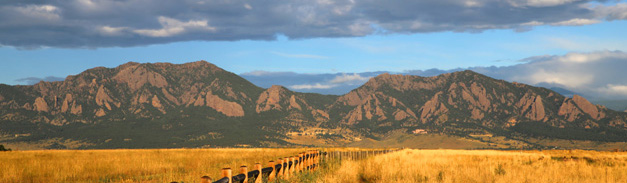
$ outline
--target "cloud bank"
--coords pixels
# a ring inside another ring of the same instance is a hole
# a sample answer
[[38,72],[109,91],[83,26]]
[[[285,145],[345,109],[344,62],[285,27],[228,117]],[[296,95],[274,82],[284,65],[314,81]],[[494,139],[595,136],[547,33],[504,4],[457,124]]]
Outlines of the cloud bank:
[[35,77],[30,77],[22,78],[15,80],[15,81],[27,84],[28,85],[32,85],[40,82],[41,81],[51,82],[56,81],[62,81],[66,78],[64,78],[53,76],[48,76],[43,78]]
[[60,0],[5,0],[0,2],[0,45],[27,48],[55,47],[74,48],[123,47],[188,41],[274,40],[279,35],[284,35],[292,39],[328,37],[352,37],[383,33],[400,33],[404,34],[445,31],[468,32],[479,32],[491,29],[510,29],[518,31],[525,31],[539,25],[558,26],[574,26],[592,24],[607,21],[627,19],[627,3],[607,3],[603,0],[596,1],[584,0],[400,0],[393,1],[379,0],[309,0],[275,1],[266,0],[250,1],[239,0],[225,1],[203,0]]
[[[585,96],[591,99],[627,99],[627,67],[627,53],[620,51],[599,51],[585,53],[577,52],[569,53],[565,55],[547,55],[531,57],[519,60],[520,64],[501,67],[481,67],[461,68],[449,70],[432,69],[424,70],[411,70],[393,73],[398,74],[416,75],[425,77],[465,70],[471,70],[494,78],[550,88],[555,87],[559,90],[566,89]],[[257,71],[241,75],[254,83],[264,87],[268,87],[274,84],[283,85],[293,90],[303,92],[312,92],[341,95],[364,84],[370,78],[382,73],[378,72],[344,74],[340,73],[332,74],[303,74],[280,72],[276,73]]]
[[295,91],[315,93],[340,95],[345,93],[362,85],[371,78],[385,72],[344,73],[312,74],[306,74],[290,72],[279,72],[257,71],[248,72],[240,74],[240,76],[261,87],[268,88],[274,85],[281,85]]
[[551,86],[564,88],[579,93],[581,93],[593,98],[614,98],[627,99],[627,72],[625,72],[627,65],[627,53],[620,51],[597,51],[599,52],[577,53],[569,53],[565,55],[557,56],[546,56],[532,57],[524,59],[527,63],[504,67],[475,67],[469,69],[495,78],[525,83],[533,85]]

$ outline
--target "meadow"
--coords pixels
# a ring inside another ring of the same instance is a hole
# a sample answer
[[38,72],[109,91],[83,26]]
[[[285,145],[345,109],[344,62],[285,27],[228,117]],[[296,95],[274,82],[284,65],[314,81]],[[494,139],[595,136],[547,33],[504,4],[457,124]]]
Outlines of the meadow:
[[[462,182],[502,182],[513,183],[536,182],[627,182],[627,152],[607,152],[576,150],[528,151],[470,150],[424,150],[406,149],[395,152],[373,156],[358,160],[336,159],[327,161],[318,172],[293,178],[284,182],[350,183],[357,182],[441,182],[445,183]],[[44,150],[0,152],[0,182],[6,183],[21,182],[169,182],[173,181],[191,183],[200,181],[200,176],[207,175],[215,179],[219,177],[221,168],[227,167],[236,168],[242,165],[251,166],[260,161],[265,168],[269,160],[295,155],[308,149],[302,148],[286,148],[264,149],[178,149],[96,150]],[[369,150],[356,148],[346,149],[325,149],[330,153],[337,150],[348,151]]]
[[283,157],[292,156],[306,150],[284,148],[282,149],[167,149],[109,150],[45,150],[23,151],[0,152],[0,182],[5,183],[42,182],[167,182],[175,181],[180,182],[199,182],[201,176],[207,175],[215,179],[219,177],[221,169],[225,167],[237,168],[244,164],[251,167],[256,163],[261,163],[265,167],[268,161]]
[[411,150],[407,149],[388,154],[371,157],[363,160],[348,160],[329,165],[331,169],[336,169],[335,173],[324,174],[315,181],[320,183],[331,182],[343,183],[360,182],[398,182],[471,183],[504,182],[509,183],[557,183],[588,182],[600,183],[605,182],[610,183],[627,182],[627,152],[603,152],[578,150],[566,151],[508,151],[486,150]]

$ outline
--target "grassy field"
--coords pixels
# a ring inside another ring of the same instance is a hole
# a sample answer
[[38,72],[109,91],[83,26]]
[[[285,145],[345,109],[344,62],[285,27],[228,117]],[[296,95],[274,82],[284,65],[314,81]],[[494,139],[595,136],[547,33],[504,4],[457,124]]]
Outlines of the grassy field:
[[43,182],[167,182],[175,181],[182,182],[199,182],[201,176],[207,175],[213,178],[219,178],[221,168],[230,167],[236,171],[239,166],[246,165],[252,168],[255,162],[260,162],[265,167],[270,160],[275,160],[280,157],[293,156],[306,149],[163,149],[159,150],[47,150],[0,152],[0,182],[4,183]]
[[[296,177],[286,182],[352,183],[357,182],[491,182],[523,183],[528,182],[627,182],[627,153],[587,151],[580,150],[566,151],[507,151],[485,150],[408,150],[400,151],[359,160],[331,161],[320,171]],[[303,152],[307,149],[158,149],[148,150],[47,150],[0,152],[0,182],[6,183],[19,182],[169,182],[173,181],[184,182],[200,182],[199,177],[206,175],[215,178],[219,178],[220,169],[227,166],[235,169],[243,164],[251,167],[257,162],[262,162],[265,168],[267,161]],[[332,150],[354,151],[358,148]]]
[[340,164],[331,165],[332,169],[337,169],[335,173],[323,175],[316,180],[321,183],[328,182],[348,183],[357,182],[435,182],[454,183],[458,182],[471,183],[501,182],[514,183],[539,183],[543,182],[552,183],[592,182],[596,183],[609,182],[627,182],[627,153],[584,151],[577,150],[571,151],[506,151],[484,150],[405,150],[357,161],[344,161]]

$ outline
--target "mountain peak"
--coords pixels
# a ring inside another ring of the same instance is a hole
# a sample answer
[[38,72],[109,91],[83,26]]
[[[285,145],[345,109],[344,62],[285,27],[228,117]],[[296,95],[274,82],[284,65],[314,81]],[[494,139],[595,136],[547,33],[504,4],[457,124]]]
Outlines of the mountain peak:
[[258,113],[271,110],[280,110],[278,111],[284,110],[295,109],[302,110],[301,104],[298,104],[300,100],[302,104],[302,99],[298,98],[293,92],[282,86],[278,85],[273,85],[261,93],[257,101],[256,112]]
[[204,60],[201,60],[193,62],[185,63],[182,65],[198,66],[215,66],[215,65],[208,62]]
[[128,62],[118,66],[117,68],[121,69],[134,66],[140,65],[141,63],[130,61]]
[[279,85],[273,85],[269,88],[267,89],[270,91],[288,91],[288,89],[283,86]]

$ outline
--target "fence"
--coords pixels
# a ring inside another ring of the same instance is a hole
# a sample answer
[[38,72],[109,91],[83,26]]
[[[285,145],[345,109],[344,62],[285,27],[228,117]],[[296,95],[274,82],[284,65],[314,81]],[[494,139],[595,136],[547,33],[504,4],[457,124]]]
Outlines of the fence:
[[[345,150],[341,151],[327,151],[313,150],[300,153],[296,156],[292,156],[283,158],[279,158],[277,162],[273,161],[268,161],[268,167],[263,168],[260,163],[256,163],[251,172],[247,166],[241,166],[239,170],[239,174],[233,176],[233,170],[230,168],[222,168],[222,178],[212,183],[248,183],[252,181],[254,183],[270,182],[281,179],[288,179],[300,172],[315,171],[320,165],[320,163],[329,159],[337,160],[341,161],[346,160],[358,160],[377,155],[398,151],[398,149],[388,149],[384,150],[371,150],[349,151]],[[203,176],[201,179],[201,183],[210,183],[214,180],[207,176]]]

